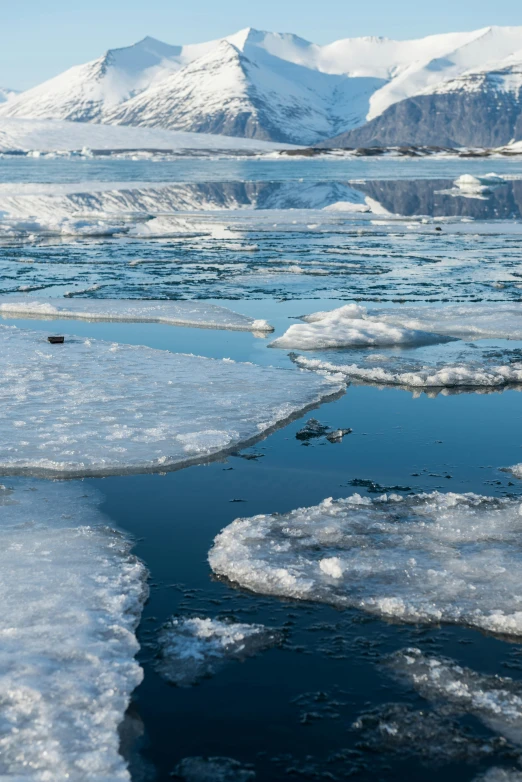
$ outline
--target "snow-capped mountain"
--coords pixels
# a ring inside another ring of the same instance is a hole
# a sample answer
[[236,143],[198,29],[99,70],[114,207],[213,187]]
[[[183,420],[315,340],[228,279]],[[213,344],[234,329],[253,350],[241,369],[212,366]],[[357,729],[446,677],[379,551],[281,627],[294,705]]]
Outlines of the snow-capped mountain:
[[476,147],[497,147],[522,138],[522,50],[498,62],[494,61],[480,67],[468,70],[456,77],[435,85],[417,95],[396,103],[362,127],[351,130],[318,145],[328,147],[354,147],[412,145],[421,145],[451,147],[471,146]]
[[6,102],[15,98],[18,93],[18,91],[7,88],[0,87],[0,104]]
[[436,35],[417,40],[395,41],[383,38],[347,38],[322,47],[295,36],[246,29],[221,40],[186,46],[171,46],[149,38],[127,48],[111,50],[101,58],[67,72],[10,100],[0,108],[0,116],[51,118],[185,130],[273,140],[310,145],[335,136],[331,143],[358,147],[369,143],[470,144],[479,138],[503,145],[519,132],[520,80],[519,76],[522,48],[522,27],[493,27],[471,32]]

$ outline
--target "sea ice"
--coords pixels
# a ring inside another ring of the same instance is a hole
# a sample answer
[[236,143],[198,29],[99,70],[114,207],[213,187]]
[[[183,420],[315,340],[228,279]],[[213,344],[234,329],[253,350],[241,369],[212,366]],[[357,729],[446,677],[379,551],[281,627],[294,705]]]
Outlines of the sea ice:
[[2,596],[2,616],[0,642],[0,778],[44,782],[67,779],[76,782],[131,780],[119,750],[118,727],[123,719],[133,690],[142,680],[142,670],[133,658],[139,647],[134,632],[146,594],[146,568],[130,553],[131,545],[124,536],[108,527],[98,508],[98,494],[81,483],[56,483],[10,479],[7,487],[0,487],[0,588]]
[[504,469],[509,472],[513,474],[514,476],[518,478],[522,478],[522,463],[520,463]]
[[273,429],[344,389],[344,382],[309,373],[181,354],[141,347],[66,336],[64,345],[48,345],[45,333],[0,326],[4,370],[0,379],[0,467],[3,471],[79,475],[116,473],[178,467],[202,461],[237,448],[267,434]]
[[391,493],[372,500],[356,494],[346,499],[327,499],[317,506],[298,509],[286,514],[262,515],[235,520],[218,535],[209,554],[209,561],[213,572],[255,592],[328,603],[341,607],[356,607],[381,616],[409,622],[448,622],[470,625],[494,632],[517,636],[522,634],[522,574],[518,565],[521,550],[522,508],[519,500],[491,498],[476,494],[434,493],[404,497]]
[[284,335],[271,342],[270,347],[281,348],[312,350],[337,347],[360,346],[420,345],[433,344],[447,341],[448,338],[438,334],[385,323],[373,318],[367,318],[365,308],[350,304],[329,312],[318,312],[301,318],[305,323],[291,325]]
[[311,359],[304,356],[292,356],[295,363],[302,368],[324,372],[341,373],[350,379],[375,384],[397,386],[408,388],[449,388],[460,387],[464,388],[499,387],[522,383],[522,361],[504,365],[482,365],[475,363],[454,363],[434,365],[427,365],[420,362],[411,362],[410,368],[402,369],[400,361],[390,361],[388,366],[362,366],[358,364],[339,364],[319,359]]
[[450,659],[427,656],[418,649],[412,648],[393,653],[386,663],[397,677],[413,687],[426,699],[445,704],[457,713],[468,713],[477,717],[489,728],[517,745],[522,747],[522,684],[509,678],[481,674],[471,669],[460,666]]
[[172,325],[244,331],[269,332],[274,330],[266,320],[256,320],[232,311],[227,308],[201,301],[166,301],[77,298],[51,299],[32,297],[25,295],[0,296],[0,316],[62,319],[66,318],[92,320],[164,323]]
[[245,624],[222,621],[215,619],[197,617],[186,619],[172,619],[163,629],[159,637],[160,657],[156,666],[160,674],[169,681],[179,686],[191,686],[204,677],[212,675],[229,660],[244,660],[278,643],[281,637],[278,632],[257,624]]
[[476,339],[499,338],[511,340],[522,340],[522,306],[519,302],[495,303],[456,304],[434,307],[415,306],[390,309],[376,309],[369,312],[369,317],[375,317],[380,321],[404,328],[434,330],[441,334],[461,339]]

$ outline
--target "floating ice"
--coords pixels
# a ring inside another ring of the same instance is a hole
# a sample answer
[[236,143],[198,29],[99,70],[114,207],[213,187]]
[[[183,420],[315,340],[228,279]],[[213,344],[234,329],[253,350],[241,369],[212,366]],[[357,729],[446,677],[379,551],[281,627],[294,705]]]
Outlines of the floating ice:
[[506,184],[506,180],[494,173],[490,173],[482,176],[466,175],[462,175],[455,180],[454,185],[460,190],[463,195],[468,194],[472,195],[486,193],[493,187]]
[[504,303],[455,304],[437,307],[402,307],[391,309],[370,310],[369,315],[383,322],[404,328],[434,330],[441,334],[461,339],[474,339],[497,338],[513,340],[522,338],[522,306],[521,302]]
[[236,760],[224,757],[212,757],[208,758],[200,757],[189,757],[183,759],[174,770],[174,776],[186,782],[253,782],[256,776],[254,771],[243,766]]
[[0,325],[3,370],[0,380],[0,468],[7,471],[66,473],[70,475],[115,473],[185,466],[234,449],[268,433],[274,428],[343,389],[344,383],[307,373],[172,353],[147,348],[66,336],[64,345],[49,346],[44,333]]
[[516,477],[522,479],[522,463],[520,463],[507,468],[504,468],[505,470],[511,473]]
[[400,678],[415,688],[424,698],[437,702],[443,702],[458,713],[469,713],[479,718],[486,726],[519,746],[522,746],[522,684],[509,678],[480,674],[468,668],[461,667],[449,659],[426,656],[418,649],[413,648],[397,652],[390,656],[387,662],[393,672]]
[[366,750],[372,752],[401,755],[418,755],[433,762],[476,762],[490,758],[495,752],[506,753],[514,748],[498,737],[486,738],[481,735],[475,735],[450,715],[436,711],[414,709],[407,705],[390,703],[382,705],[360,715],[351,728],[358,732]]
[[434,333],[393,325],[366,317],[366,310],[356,305],[346,305],[329,312],[319,312],[302,318],[306,323],[292,325],[285,334],[272,342],[270,347],[310,350],[335,347],[358,346],[423,345],[444,342],[447,338]]
[[373,500],[358,495],[335,501],[330,498],[315,507],[301,508],[282,515],[262,515],[235,520],[218,535],[209,554],[212,571],[255,592],[328,603],[341,607],[353,606],[382,616],[409,622],[449,622],[470,625],[494,632],[513,635],[522,635],[522,574],[519,566],[522,523],[521,504],[517,500],[489,498],[476,494],[435,493],[404,497],[394,494],[384,495]]
[[92,320],[165,323],[173,325],[245,331],[269,332],[274,330],[265,320],[255,320],[220,306],[200,301],[166,301],[70,298],[66,299],[45,299],[20,295],[0,296],[0,316],[44,318],[66,318]]
[[89,782],[96,780],[131,780],[119,751],[118,725],[122,722],[132,692],[142,679],[142,671],[134,659],[138,646],[134,633],[145,596],[145,568],[130,552],[131,545],[122,535],[105,526],[105,520],[98,510],[98,495],[81,483],[28,482],[18,479],[9,481],[11,488],[0,487],[0,588],[2,596],[2,616],[0,644],[0,778],[17,780]]
[[278,632],[257,624],[243,624],[198,617],[187,619],[172,619],[162,630],[159,641],[161,651],[157,669],[168,681],[180,686],[190,686],[205,677],[212,675],[228,660],[243,660],[278,643],[281,637]]
[[344,374],[348,378],[368,383],[397,386],[409,388],[446,388],[461,387],[465,388],[488,387],[502,387],[512,384],[522,384],[522,362],[515,362],[511,364],[481,366],[475,363],[445,364],[427,366],[419,362],[407,370],[401,370],[401,362],[395,362],[395,366],[370,366],[362,366],[358,364],[339,364],[319,359],[311,359],[304,356],[291,356],[298,367],[319,371],[324,371]]
[[336,212],[361,213],[370,212],[371,209],[368,203],[356,203],[348,201],[338,201],[323,208],[325,211]]

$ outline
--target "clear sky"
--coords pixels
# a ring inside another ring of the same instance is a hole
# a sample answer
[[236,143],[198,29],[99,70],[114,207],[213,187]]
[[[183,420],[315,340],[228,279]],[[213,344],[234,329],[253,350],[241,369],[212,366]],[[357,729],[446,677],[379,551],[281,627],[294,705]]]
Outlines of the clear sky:
[[378,35],[402,39],[442,32],[471,30],[492,25],[522,25],[522,0],[358,0],[259,0],[254,3],[250,0],[0,0],[0,86],[24,89],[59,73],[72,65],[96,58],[109,48],[128,45],[148,35],[158,38],[172,44],[190,43],[218,38],[246,27],[283,32],[291,32],[318,43],[326,43],[340,38],[367,35]]

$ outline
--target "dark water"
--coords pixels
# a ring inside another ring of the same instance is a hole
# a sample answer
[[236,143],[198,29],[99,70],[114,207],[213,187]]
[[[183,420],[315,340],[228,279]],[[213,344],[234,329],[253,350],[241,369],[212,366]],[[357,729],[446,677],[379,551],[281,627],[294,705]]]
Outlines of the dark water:
[[[150,570],[151,594],[139,629],[145,680],[135,693],[129,716],[134,731],[143,735],[128,749],[133,778],[166,781],[181,758],[193,755],[228,756],[255,767],[258,782],[292,779],[386,781],[413,780],[467,782],[491,767],[515,767],[520,749],[496,746],[489,754],[468,752],[466,760],[445,751],[437,736],[409,741],[395,749],[352,726],[359,716],[387,704],[402,704],[429,713],[435,706],[392,678],[381,664],[387,653],[413,645],[483,673],[522,679],[522,659],[520,645],[459,626],[417,626],[383,621],[358,611],[256,596],[213,577],[206,559],[216,533],[239,516],[281,512],[368,490],[351,484],[354,480],[374,482],[384,491],[400,485],[405,493],[437,490],[502,496],[522,494],[522,484],[498,468],[522,461],[522,410],[520,390],[416,397],[405,390],[354,385],[339,399],[312,413],[325,425],[354,430],[338,444],[319,438],[306,445],[295,437],[304,420],[292,423],[245,452],[216,463],[163,474],[88,479],[104,496],[103,510],[112,522],[135,537],[135,551]],[[209,298],[252,316],[270,319],[279,335],[301,314],[353,301],[521,300],[522,248],[520,235],[500,225],[501,220],[516,228],[522,203],[519,181],[509,181],[480,200],[445,194],[460,173],[522,174],[522,164],[511,161],[277,161],[97,161],[47,160],[0,161],[0,176],[8,182],[189,182],[235,182],[233,197],[241,191],[256,217],[246,216],[239,242],[259,244],[256,253],[218,239],[133,239],[126,237],[20,239],[0,251],[0,283],[4,293],[27,287],[45,295],[77,292],[96,297]],[[170,686],[155,671],[158,629],[173,615],[229,618],[282,629],[283,644],[242,663],[232,661],[212,677],[189,689]],[[13,325],[289,367],[287,351],[267,350],[267,341],[248,334],[141,324],[112,324],[63,321],[10,320]],[[317,224],[319,210],[355,191],[403,219],[390,227],[376,225],[363,216],[326,218]],[[447,730],[450,739],[463,733],[470,748],[495,736],[472,715],[456,715]],[[441,237],[417,220],[418,234],[408,229],[407,218],[423,216],[450,218]],[[447,229],[463,217],[492,223],[472,234]],[[304,272],[272,271],[269,262],[276,252]],[[222,220],[235,225],[243,219],[237,204]],[[230,200],[230,189],[213,190],[217,200]],[[208,198],[208,188],[194,189],[190,198]],[[236,184],[255,181],[265,183],[255,191]],[[145,256],[152,262],[129,267],[131,261]],[[313,194],[305,204],[304,185],[312,185]],[[286,200],[289,182],[295,190],[294,201]]]

